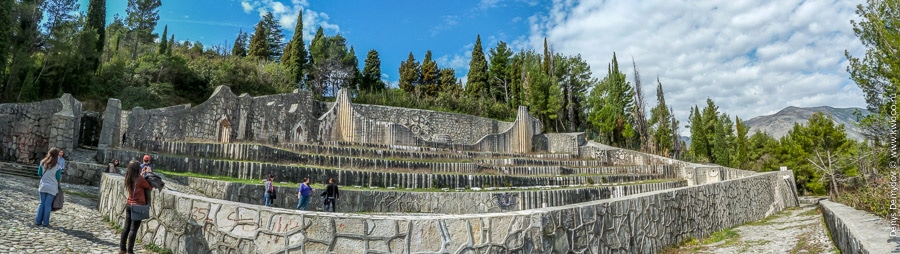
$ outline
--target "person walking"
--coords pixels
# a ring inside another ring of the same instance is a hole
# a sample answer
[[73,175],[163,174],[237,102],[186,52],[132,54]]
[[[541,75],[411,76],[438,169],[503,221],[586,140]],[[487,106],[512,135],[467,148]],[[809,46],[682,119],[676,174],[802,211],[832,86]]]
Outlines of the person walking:
[[149,167],[143,167],[136,161],[132,161],[126,166],[126,171],[124,184],[128,197],[125,208],[125,221],[120,240],[120,254],[125,253],[130,254],[134,252],[134,245],[138,230],[141,224],[141,220],[132,221],[131,214],[133,205],[148,205],[144,194],[152,188],[150,183],[141,175],[149,171]]
[[50,213],[52,209],[52,203],[59,190],[59,181],[61,178],[61,168],[58,162],[60,158],[59,154],[60,150],[56,148],[51,148],[48,152],[44,159],[41,159],[37,174],[41,176],[39,187],[40,202],[38,207],[34,225],[37,226],[49,227],[50,217]]
[[331,207],[331,212],[335,212],[336,208],[336,200],[340,198],[338,187],[333,178],[329,178],[329,183],[327,186],[325,191],[321,194],[324,198],[324,210],[327,211]]
[[58,156],[58,162],[59,168],[65,171],[67,165],[66,163],[65,154],[63,149],[59,149]]
[[271,206],[273,201],[275,197],[275,190],[273,185],[274,175],[272,174],[268,174],[268,178],[266,180],[264,185],[265,187],[265,191],[264,198],[265,206]]
[[298,196],[299,202],[297,208],[301,210],[306,210],[310,200],[311,193],[317,191],[309,186],[309,181],[310,181],[309,177],[305,177],[299,187],[298,192]]

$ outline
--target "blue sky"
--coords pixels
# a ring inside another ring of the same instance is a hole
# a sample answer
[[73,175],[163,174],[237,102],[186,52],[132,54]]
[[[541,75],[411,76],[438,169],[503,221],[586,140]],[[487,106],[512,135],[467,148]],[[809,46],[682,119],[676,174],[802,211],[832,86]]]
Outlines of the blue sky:
[[[250,33],[263,12],[272,12],[283,26],[287,39],[293,34],[297,11],[304,11],[304,38],[308,41],[318,26],[323,26],[327,35],[342,34],[355,49],[362,66],[367,50],[374,49],[379,52],[382,63],[383,78],[390,83],[396,83],[399,65],[411,50],[419,62],[430,49],[439,66],[454,68],[458,77],[464,80],[476,35],[480,34],[485,53],[500,40],[507,42],[514,50],[533,49],[540,51],[545,36],[554,51],[567,55],[581,54],[583,59],[591,65],[594,77],[604,77],[613,52],[617,53],[621,69],[633,83],[632,57],[639,67],[648,108],[655,105],[656,77],[662,82],[667,101],[682,124],[687,124],[688,110],[695,105],[704,106],[707,98],[714,100],[722,112],[747,120],[756,116],[772,114],[788,106],[865,107],[863,94],[846,72],[845,49],[855,56],[862,56],[865,50],[852,31],[850,19],[858,19],[854,12],[861,0],[806,1],[802,0],[656,0],[634,1],[560,0],[383,1],[253,0],[203,0],[179,1],[163,0],[157,33],[167,24],[178,40],[201,41],[205,46],[222,45],[230,49],[240,28]],[[108,23],[116,12],[125,17],[126,0],[108,0]],[[86,10],[87,0],[78,0]]]

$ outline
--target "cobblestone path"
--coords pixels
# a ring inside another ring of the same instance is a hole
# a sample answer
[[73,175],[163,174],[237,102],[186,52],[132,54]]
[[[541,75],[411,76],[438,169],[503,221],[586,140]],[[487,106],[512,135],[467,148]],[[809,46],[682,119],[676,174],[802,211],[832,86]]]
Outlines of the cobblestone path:
[[[63,184],[66,201],[63,209],[52,213],[49,228],[33,226],[38,204],[38,180],[0,174],[0,253],[118,253],[119,235],[115,230],[98,215],[96,198],[100,188],[87,186]],[[135,253],[153,253],[143,249],[139,244],[135,244]]]
[[748,223],[729,230],[717,232],[706,239],[698,240],[676,249],[672,248],[665,250],[664,253],[780,253],[837,253],[835,246],[827,234],[822,215],[818,209],[818,205],[802,204],[799,208],[789,209],[768,217],[760,221]]

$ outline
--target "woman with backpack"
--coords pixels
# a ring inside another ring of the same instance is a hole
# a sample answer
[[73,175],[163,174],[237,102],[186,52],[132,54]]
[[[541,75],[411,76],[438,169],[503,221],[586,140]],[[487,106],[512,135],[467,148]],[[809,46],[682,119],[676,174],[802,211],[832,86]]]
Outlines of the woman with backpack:
[[150,183],[142,175],[149,171],[149,167],[142,168],[140,163],[136,161],[132,161],[126,166],[126,171],[124,185],[128,198],[125,208],[126,216],[124,225],[121,236],[120,245],[120,254],[125,253],[133,253],[135,239],[142,220],[132,220],[132,210],[133,206],[143,205],[147,205],[147,201],[145,195],[152,187]]
[[48,152],[44,159],[41,160],[39,165],[38,172],[41,177],[39,186],[40,200],[34,225],[37,226],[49,227],[50,217],[50,213],[52,209],[52,204],[60,189],[59,184],[62,175],[62,171],[58,163],[59,149],[55,148],[51,148]]

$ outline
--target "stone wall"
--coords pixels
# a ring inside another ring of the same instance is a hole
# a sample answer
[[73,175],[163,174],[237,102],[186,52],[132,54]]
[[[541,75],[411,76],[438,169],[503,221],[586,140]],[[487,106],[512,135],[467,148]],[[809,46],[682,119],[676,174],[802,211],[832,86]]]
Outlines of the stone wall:
[[[62,177],[62,182],[72,184],[96,186],[100,186],[101,180],[101,172],[106,169],[106,166],[96,164],[68,161],[66,170]],[[34,178],[38,177],[37,172],[38,168],[37,164],[28,164],[14,163],[0,162],[0,167],[17,169],[23,171],[34,172]]]
[[45,156],[50,147],[57,147],[67,150],[71,150],[78,145],[80,124],[82,111],[81,103],[68,94],[64,94],[62,98],[29,103],[18,103],[0,104],[0,160],[33,163]]
[[580,146],[585,144],[584,132],[580,133],[545,133],[535,137],[535,151],[543,151],[551,153],[557,153],[578,155],[580,152]]
[[[526,190],[507,188],[494,188],[490,190],[458,192],[454,191],[434,191],[428,192],[393,189],[361,190],[350,190],[343,188],[340,192],[341,198],[338,202],[337,211],[349,213],[426,213],[449,214],[469,214],[523,210],[553,206],[557,206],[625,196],[640,193],[688,186],[685,180],[667,182],[611,186],[588,186],[575,188],[557,189],[538,188]],[[251,204],[261,204],[264,189],[262,183],[253,185],[206,179],[172,176],[167,176],[212,198]],[[293,208],[298,204],[297,187],[275,187],[279,197],[274,202],[274,207]],[[317,210],[311,207],[323,208],[323,199],[318,195],[324,190],[317,190],[320,192],[311,196],[310,209]]]
[[[792,191],[793,185],[792,171],[765,173],[727,181],[646,193],[618,198],[553,207],[511,212],[461,215],[375,215],[309,212],[266,207],[194,196],[170,191],[152,191],[151,217],[142,224],[139,235],[144,242],[171,249],[177,253],[272,253],[277,252],[342,253],[487,252],[560,253],[576,252],[607,253],[651,253],[690,238],[703,238],[716,231],[762,219],[785,208],[798,205]],[[123,208],[127,194],[122,185],[122,177],[104,173],[98,212],[121,225],[124,219]]]
[[830,235],[837,248],[843,253],[859,253],[863,254],[874,253],[896,253],[900,252],[900,238],[889,221],[866,212],[857,210],[839,203],[832,202],[827,200],[818,201]]
[[448,135],[450,139],[449,143],[460,144],[472,144],[487,135],[500,132],[506,129],[500,127],[509,127],[511,123],[497,121],[492,119],[460,114],[439,112],[434,111],[393,107],[385,106],[361,104],[353,104],[354,109],[367,117],[378,121],[394,123],[404,126],[417,136],[426,141],[433,141],[433,137],[437,135]]
[[[154,164],[156,168],[180,172],[187,172],[208,175],[223,176],[244,179],[262,179],[269,174],[274,174],[277,179],[292,182],[299,182],[305,177],[310,177],[315,181],[323,182],[330,177],[346,185],[356,185],[368,187],[423,188],[451,188],[555,186],[581,185],[599,183],[624,182],[660,179],[665,178],[666,174],[634,174],[600,175],[538,176],[518,176],[479,174],[436,174],[424,172],[391,172],[383,170],[366,171],[291,165],[243,161],[222,160],[192,157],[157,155],[152,155]],[[98,151],[103,161],[109,161],[115,158],[121,161],[138,160],[145,153],[134,151],[107,149]]]

